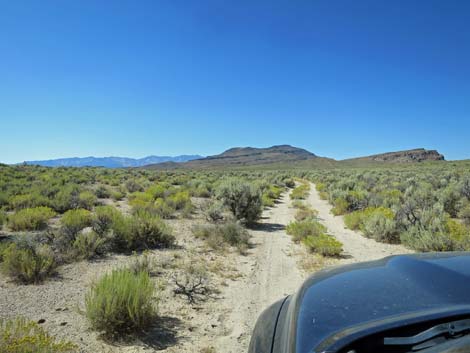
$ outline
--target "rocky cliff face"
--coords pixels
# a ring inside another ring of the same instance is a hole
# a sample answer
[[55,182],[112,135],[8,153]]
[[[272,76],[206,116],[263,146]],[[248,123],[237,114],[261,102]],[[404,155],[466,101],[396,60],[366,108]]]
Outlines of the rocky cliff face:
[[347,161],[360,161],[381,162],[404,163],[408,163],[430,161],[436,161],[445,160],[444,156],[435,150],[427,150],[423,148],[416,149],[403,151],[392,152],[374,155],[346,160]]

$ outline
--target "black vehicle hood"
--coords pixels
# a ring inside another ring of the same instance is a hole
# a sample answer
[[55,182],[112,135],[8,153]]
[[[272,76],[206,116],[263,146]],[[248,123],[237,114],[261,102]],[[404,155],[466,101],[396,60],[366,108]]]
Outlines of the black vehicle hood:
[[377,261],[347,266],[321,272],[309,278],[292,298],[290,312],[295,313],[290,326],[290,347],[294,346],[297,353],[336,351],[332,347],[345,336],[355,334],[360,328],[371,327],[385,323],[393,326],[393,323],[405,320],[412,322],[414,317],[423,317],[427,315],[431,318],[444,312],[457,314],[470,313],[470,253],[439,253],[396,256],[390,257]]

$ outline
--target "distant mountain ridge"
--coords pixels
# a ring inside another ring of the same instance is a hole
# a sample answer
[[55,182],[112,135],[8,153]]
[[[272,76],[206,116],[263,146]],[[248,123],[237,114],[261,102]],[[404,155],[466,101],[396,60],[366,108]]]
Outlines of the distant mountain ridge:
[[196,159],[203,158],[203,156],[197,155],[164,156],[155,156],[154,155],[141,158],[113,157],[81,157],[65,158],[46,160],[28,161],[24,162],[29,165],[37,165],[49,167],[99,167],[116,168],[135,167],[139,167],[151,164],[155,164],[169,162],[181,163]]
[[177,164],[170,162],[145,166],[145,168],[154,169],[196,168],[203,168],[234,167],[260,165],[278,163],[286,163],[304,161],[308,160],[321,159],[321,158],[306,150],[288,145],[278,145],[266,148],[242,147],[237,147],[229,149],[220,154],[206,157],[201,159],[197,159],[183,163]]
[[402,151],[384,153],[338,161],[330,158],[320,157],[304,149],[288,145],[277,145],[265,148],[245,147],[237,147],[228,149],[220,154],[206,157],[198,155],[184,155],[172,157],[168,156],[150,156],[138,159],[121,157],[99,157],[67,158],[37,161],[27,161],[26,164],[53,167],[83,167],[87,166],[96,167],[121,168],[128,167],[140,167],[148,169],[183,169],[225,168],[264,165],[273,167],[278,166],[292,166],[309,168],[313,167],[328,166],[332,167],[347,164],[359,165],[365,163],[418,163],[428,161],[444,161],[444,156],[437,151],[420,148]]
[[444,156],[434,150],[427,150],[423,148],[419,148],[410,150],[386,153],[338,161],[330,158],[320,157],[304,149],[287,145],[279,145],[266,148],[242,147],[237,147],[229,149],[220,154],[197,159],[182,163],[167,162],[149,165],[142,167],[148,169],[178,169],[183,168],[187,169],[222,168],[233,168],[248,166],[276,165],[302,167],[308,168],[324,166],[334,167],[344,164],[379,163],[417,163],[427,161],[437,161],[444,160]]

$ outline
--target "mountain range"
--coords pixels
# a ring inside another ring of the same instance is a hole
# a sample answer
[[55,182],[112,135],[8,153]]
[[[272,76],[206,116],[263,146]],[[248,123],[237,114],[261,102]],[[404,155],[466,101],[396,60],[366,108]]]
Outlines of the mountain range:
[[427,150],[423,148],[378,154],[339,161],[329,158],[319,156],[304,149],[287,145],[278,145],[266,148],[238,147],[229,149],[220,154],[206,157],[198,155],[184,155],[172,157],[166,156],[150,156],[138,159],[121,157],[101,157],[67,158],[25,162],[26,164],[53,167],[83,167],[87,166],[96,167],[121,168],[130,167],[140,167],[148,169],[177,169],[234,168],[248,166],[266,166],[270,167],[283,166],[311,167],[318,166],[334,166],[344,164],[385,163],[416,163],[430,161],[444,161],[444,156],[435,150]]
[[329,158],[318,156],[306,150],[288,145],[279,145],[266,148],[240,147],[230,149],[220,154],[190,161],[182,163],[167,162],[163,163],[149,165],[142,167],[148,169],[175,169],[186,168],[190,169],[213,168],[234,168],[246,166],[260,166],[275,167],[280,166],[285,167],[286,165],[299,167],[334,166],[345,164],[384,163],[416,163],[428,161],[437,161],[444,160],[444,156],[434,150],[428,150],[421,148],[403,151],[393,152],[339,161]]
[[81,158],[77,157],[46,160],[28,161],[24,162],[25,164],[32,165],[37,165],[51,167],[83,167],[87,166],[92,167],[122,168],[127,167],[136,167],[167,162],[173,162],[177,163],[186,162],[194,159],[203,158],[201,155],[183,155],[171,157],[169,156],[155,156],[153,155],[142,158],[134,159],[136,158],[118,157],[85,157]]

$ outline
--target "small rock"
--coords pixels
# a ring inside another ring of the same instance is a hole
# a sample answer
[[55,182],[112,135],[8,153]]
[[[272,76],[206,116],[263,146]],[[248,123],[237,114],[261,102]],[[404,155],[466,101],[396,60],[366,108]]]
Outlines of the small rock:
[[45,323],[46,320],[44,319],[40,319],[36,322],[39,324],[41,324]]

